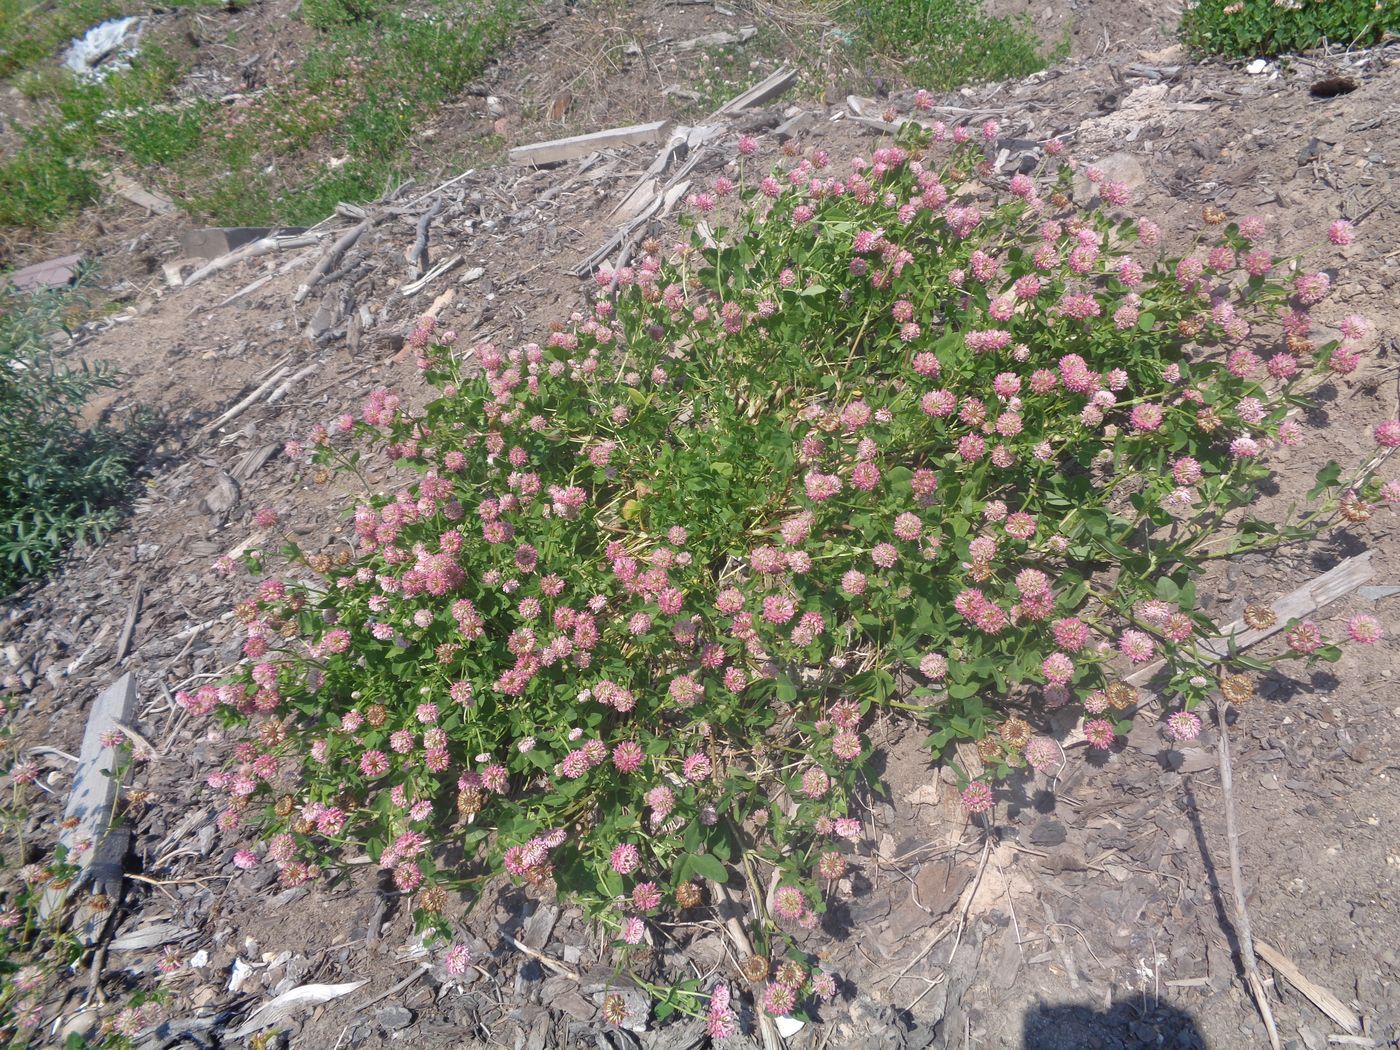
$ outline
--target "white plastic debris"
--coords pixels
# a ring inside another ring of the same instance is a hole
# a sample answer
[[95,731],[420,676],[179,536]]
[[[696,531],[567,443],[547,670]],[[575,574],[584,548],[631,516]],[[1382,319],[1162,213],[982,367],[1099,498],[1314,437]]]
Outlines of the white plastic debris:
[[789,1016],[779,1016],[774,1018],[774,1022],[780,1034],[784,1039],[788,1039],[792,1037],[804,1027],[804,1022]]
[[1252,61],[1247,67],[1247,72],[1252,75],[1260,75],[1267,71],[1269,67],[1269,62],[1261,57]]
[[131,57],[135,54],[143,21],[134,15],[104,22],[90,29],[80,38],[75,38],[63,55],[63,63],[78,76],[92,80],[101,79],[114,70],[127,68]]

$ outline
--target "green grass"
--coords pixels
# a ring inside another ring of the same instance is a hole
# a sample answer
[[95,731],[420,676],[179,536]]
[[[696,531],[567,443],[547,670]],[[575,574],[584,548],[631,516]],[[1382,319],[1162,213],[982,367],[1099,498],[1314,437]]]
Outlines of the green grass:
[[[749,42],[707,49],[686,85],[701,96],[686,111],[693,115],[704,115],[762,79],[776,62],[792,63],[800,72],[795,97],[820,98],[832,73],[828,67],[849,67],[854,79],[843,82],[845,90],[872,91],[877,80],[887,85],[946,90],[965,84],[1022,77],[1068,55],[1069,37],[1049,46],[1033,32],[1028,21],[987,16],[979,0],[808,0],[808,18],[785,22],[759,21],[758,32]],[[755,62],[762,55],[774,61]]]
[[[25,131],[25,149],[0,163],[0,225],[53,227],[91,203],[99,192],[99,173],[112,167],[139,170],[141,181],[170,193],[196,216],[220,224],[311,224],[325,217],[338,200],[372,200],[408,174],[414,132],[434,109],[457,94],[480,72],[529,10],[529,0],[436,0],[410,15],[386,0],[305,0],[301,15],[318,33],[292,78],[242,106],[179,105],[174,92],[185,70],[155,47],[148,45],[127,70],[87,85],[50,64],[12,78],[46,115]],[[26,59],[16,56],[11,68],[23,68]]]
[[37,3],[33,0],[0,0],[0,78],[7,78],[53,54],[71,38],[84,32],[93,25],[122,14],[122,5],[115,0],[53,0]]
[[1400,3],[1395,0],[1294,0],[1294,4],[1279,4],[1272,0],[1198,0],[1184,10],[1181,27],[1183,39],[1193,50],[1244,57],[1307,50],[1327,42],[1341,46],[1363,46],[1378,42],[1387,33],[1400,33]]
[[837,6],[834,17],[838,23],[849,28],[854,37],[852,50],[859,56],[863,52],[875,60],[892,59],[898,64],[904,80],[915,86],[941,92],[965,84],[1023,77],[1068,54],[1068,38],[1048,50],[1027,21],[988,16],[978,0],[845,0]]

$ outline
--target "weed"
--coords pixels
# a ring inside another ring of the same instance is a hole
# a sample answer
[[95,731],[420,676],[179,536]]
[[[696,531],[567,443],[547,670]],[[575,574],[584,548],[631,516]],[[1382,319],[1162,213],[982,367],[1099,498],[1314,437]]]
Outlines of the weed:
[[[1206,211],[1209,231],[1184,259],[1156,258],[1163,230],[1130,210],[1130,188],[1063,160],[1041,173],[1001,179],[988,161],[1000,128],[917,131],[845,164],[816,149],[765,175],[753,169],[754,141],[741,137],[733,168],[687,198],[691,237],[671,250],[645,242],[634,267],[598,274],[596,299],[535,344],[463,348],[425,317],[406,340],[440,395],[417,413],[389,389],[286,449],[320,484],[371,459],[415,467],[418,481],[359,502],[348,542],[305,551],[267,508],[255,520],[286,545],[244,559],[258,579],[238,606],[246,660],[232,681],[176,695],[184,710],[246,727],[229,768],[208,778],[225,799],[220,828],[259,827],[266,845],[234,854],[239,869],[274,864],[284,887],[309,882],[367,851],[415,902],[417,923],[451,937],[446,888],[477,885],[493,870],[578,900],[612,937],[619,964],[668,1011],[707,1012],[712,1033],[738,1024],[726,988],[650,986],[629,953],[663,913],[695,909],[708,882],[748,885],[757,955],[743,965],[761,1009],[782,1016],[830,995],[835,982],[800,945],[830,901],[863,828],[854,796],[872,773],[870,723],[881,710],[950,761],[971,742],[978,764],[954,767],[968,811],[986,815],[1004,777],[1064,764],[1048,711],[1074,704],[1092,753],[1115,745],[1142,699],[1124,678],[1160,655],[1177,739],[1200,732],[1194,708],[1220,694],[1238,708],[1254,693],[1249,673],[1283,659],[1334,660],[1341,654],[1311,622],[1288,624],[1286,654],[1268,659],[1230,652],[1223,669],[1205,643],[1215,630],[1195,591],[1207,562],[1300,540],[1400,501],[1400,484],[1376,473],[1400,442],[1400,420],[1376,426],[1380,455],[1361,468],[1326,467],[1301,518],[1221,530],[1256,499],[1269,451],[1301,440],[1290,411],[1331,374],[1355,370],[1371,333],[1362,317],[1345,318],[1340,341],[1314,344],[1309,311],[1331,293],[1332,279],[1265,250],[1265,222]],[[1378,640],[1380,623],[1362,613],[1347,625],[1358,645]],[[1072,171],[1083,170],[1094,196],[1075,203]],[[441,960],[461,973],[470,952],[456,943]],[[629,1017],[620,998],[602,1007],[612,1024]],[[1355,232],[1339,220],[1328,234],[1340,246]]]
[[1181,28],[1184,41],[1196,50],[1244,57],[1310,49],[1326,43],[1347,47],[1372,44],[1389,32],[1400,32],[1400,5],[1393,0],[1201,0],[1195,0],[1183,13]]
[[873,55],[893,60],[911,83],[932,90],[947,90],[967,83],[1024,77],[1068,52],[1068,39],[1047,53],[1027,21],[988,16],[978,0],[849,0],[836,8],[836,20],[852,29],[856,42]]
[[484,4],[439,0],[424,14],[369,0],[325,0],[305,7],[304,16],[321,34],[291,81],[226,108],[202,100],[176,104],[170,97],[184,70],[156,48],[146,48],[127,69],[95,83],[82,83],[60,68],[34,70],[16,78],[17,85],[45,114],[25,132],[26,150],[0,163],[0,224],[52,226],[93,201],[102,169],[117,164],[141,166],[146,180],[166,190],[200,216],[224,224],[317,222],[340,200],[369,200],[406,175],[415,130],[433,108],[462,90],[527,13],[526,0],[491,0]]
[[68,290],[39,293],[5,292],[0,308],[0,595],[48,569],[72,542],[99,541],[117,520],[116,505],[128,491],[133,467],[141,451],[148,427],[144,421],[121,431],[101,423],[83,430],[78,418],[83,407],[94,392],[117,385],[117,377],[106,367],[68,366],[51,351],[51,336],[83,308],[80,294]]

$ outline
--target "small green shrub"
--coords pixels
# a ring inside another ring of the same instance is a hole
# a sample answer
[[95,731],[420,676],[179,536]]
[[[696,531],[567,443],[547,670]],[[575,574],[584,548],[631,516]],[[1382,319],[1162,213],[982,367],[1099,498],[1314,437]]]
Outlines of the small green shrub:
[[857,40],[877,55],[898,61],[907,80],[933,90],[946,90],[968,83],[1024,77],[1045,67],[1048,61],[1065,54],[1068,44],[1055,48],[1048,57],[1028,21],[988,16],[978,0],[869,0],[844,4],[837,10],[836,21],[852,27]]
[[1190,47],[1203,52],[1240,56],[1269,55],[1315,48],[1326,42],[1344,47],[1376,43],[1388,32],[1400,32],[1400,4],[1392,0],[1214,0],[1195,0],[1184,12],[1181,25],[1183,39]]
[[[175,696],[185,710],[247,727],[229,768],[208,779],[226,797],[220,828],[258,827],[267,845],[235,854],[238,868],[275,864],[286,887],[316,879],[366,850],[416,902],[418,922],[450,934],[446,887],[472,887],[497,872],[577,900],[614,936],[621,963],[662,915],[695,909],[710,881],[749,887],[756,954],[743,968],[769,1014],[833,992],[806,939],[847,868],[871,769],[870,723],[881,710],[955,767],[968,811],[986,815],[1013,770],[1052,774],[1069,759],[1048,731],[1054,708],[1081,710],[1088,754],[1113,748],[1145,701],[1124,677],[1160,655],[1170,734],[1190,740],[1216,693],[1243,704],[1257,672],[1282,659],[1335,660],[1341,653],[1312,622],[1290,623],[1280,657],[1231,653],[1223,668],[1205,643],[1216,632],[1195,591],[1208,562],[1297,540],[1400,500],[1400,485],[1366,469],[1325,468],[1301,520],[1220,525],[1256,500],[1270,451],[1303,439],[1291,412],[1329,375],[1357,369],[1370,326],[1356,315],[1338,322],[1344,339],[1316,345],[1309,311],[1329,295],[1332,280],[1264,249],[1265,221],[1207,213],[1210,229],[1182,260],[1158,258],[1162,229],[1129,209],[1130,189],[1086,168],[1096,198],[1076,207],[1070,167],[1000,180],[986,163],[998,126],[911,137],[838,167],[819,149],[764,177],[740,139],[737,178],[719,177],[687,202],[708,225],[671,249],[644,242],[636,267],[600,275],[593,304],[552,326],[543,343],[463,348],[426,318],[407,339],[440,395],[417,414],[388,389],[287,449],[321,482],[372,457],[415,467],[419,480],[353,508],[354,534],[321,551],[285,546],[281,574],[251,584],[236,613],[248,632],[236,680]],[[706,1012],[706,993],[694,979],[664,994],[655,1011]],[[723,984],[707,998],[711,1035],[731,1032],[736,1020]],[[1347,626],[1358,644],[1381,637],[1375,617],[1358,613]],[[1382,460],[1400,445],[1400,419],[1375,427]],[[468,961],[459,943],[442,960],[450,972]],[[1330,239],[1349,244],[1354,230],[1338,220]],[[260,574],[274,559],[255,551],[246,564]],[[276,534],[277,514],[260,511],[257,525]]]
[[132,468],[139,452],[144,423],[121,431],[103,424],[84,429],[78,416],[93,393],[117,385],[117,378],[109,368],[64,365],[50,349],[50,334],[62,328],[66,315],[80,304],[71,291],[34,294],[12,293],[0,297],[0,595],[8,593],[26,579],[44,573],[72,542],[101,539],[117,520],[116,505],[129,488]]

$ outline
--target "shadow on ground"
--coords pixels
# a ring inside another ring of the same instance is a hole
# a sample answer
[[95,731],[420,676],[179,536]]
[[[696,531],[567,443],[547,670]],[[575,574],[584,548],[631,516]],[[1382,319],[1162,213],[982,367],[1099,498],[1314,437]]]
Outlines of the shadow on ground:
[[1105,1011],[1085,1005],[1038,1005],[1027,1012],[1023,1023],[1022,1050],[1144,1050],[1149,1047],[1164,1050],[1207,1050],[1207,1044],[1190,1015],[1180,1010],[1161,1004],[1145,1010],[1138,1003],[1120,1002]]

